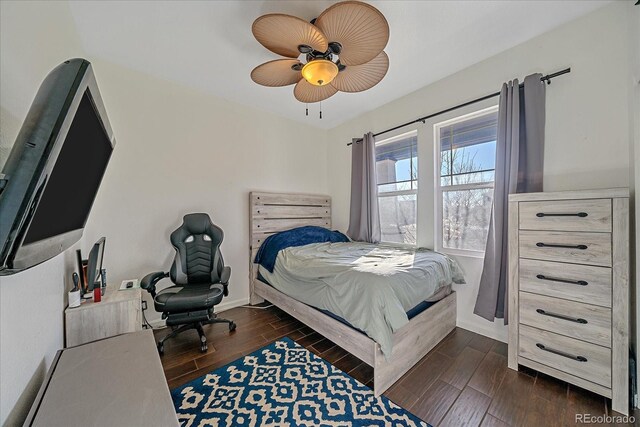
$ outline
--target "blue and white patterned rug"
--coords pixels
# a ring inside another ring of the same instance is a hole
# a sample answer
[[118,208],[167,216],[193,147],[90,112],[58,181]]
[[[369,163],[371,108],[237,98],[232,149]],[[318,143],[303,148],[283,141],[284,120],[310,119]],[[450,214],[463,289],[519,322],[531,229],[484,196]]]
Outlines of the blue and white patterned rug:
[[366,426],[427,426],[429,425],[384,397],[375,397],[373,391],[291,340],[284,338],[180,387],[173,389],[171,393],[180,423],[183,427],[224,426]]

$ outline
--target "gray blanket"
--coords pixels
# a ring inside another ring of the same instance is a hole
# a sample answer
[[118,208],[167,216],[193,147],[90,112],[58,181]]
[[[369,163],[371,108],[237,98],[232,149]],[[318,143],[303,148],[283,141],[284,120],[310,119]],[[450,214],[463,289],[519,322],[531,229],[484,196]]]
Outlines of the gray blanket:
[[392,355],[392,334],[408,323],[407,311],[430,297],[444,287],[456,283],[464,283],[464,278],[457,263],[445,255],[425,249],[409,249],[358,242],[343,243],[319,243],[283,249],[278,255],[273,273],[260,266],[259,272],[272,286],[295,299],[311,306],[329,311],[341,317],[376,341],[387,358]]

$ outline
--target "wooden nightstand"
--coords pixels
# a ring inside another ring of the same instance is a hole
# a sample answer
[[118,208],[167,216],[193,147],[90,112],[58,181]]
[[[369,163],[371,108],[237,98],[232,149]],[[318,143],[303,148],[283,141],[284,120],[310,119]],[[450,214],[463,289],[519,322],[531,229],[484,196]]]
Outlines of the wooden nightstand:
[[65,311],[65,347],[71,347],[129,332],[141,331],[142,329],[141,289],[137,288],[120,291],[118,284],[109,284],[101,302],[95,303],[91,300],[86,301],[79,307],[72,308],[67,307]]

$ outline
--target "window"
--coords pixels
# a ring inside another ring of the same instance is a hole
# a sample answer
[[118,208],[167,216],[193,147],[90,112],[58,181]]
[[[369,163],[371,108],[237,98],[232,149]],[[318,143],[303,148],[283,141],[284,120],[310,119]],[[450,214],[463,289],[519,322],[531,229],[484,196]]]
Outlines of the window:
[[393,138],[386,139],[376,143],[376,169],[378,188],[378,196],[381,227],[382,241],[416,245],[417,191],[417,132],[413,131]]
[[491,212],[495,171],[495,158],[497,127],[497,106],[435,125],[435,136],[439,154],[436,158],[437,168],[441,173],[436,184],[437,222],[437,249],[454,253],[481,254],[485,249]]

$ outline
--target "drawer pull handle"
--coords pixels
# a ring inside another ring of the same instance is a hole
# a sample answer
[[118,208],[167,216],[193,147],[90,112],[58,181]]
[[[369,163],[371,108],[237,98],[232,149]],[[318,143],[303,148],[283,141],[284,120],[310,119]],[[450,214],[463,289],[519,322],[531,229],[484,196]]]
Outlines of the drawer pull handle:
[[542,315],[543,315],[560,319],[570,321],[581,324],[585,324],[589,323],[585,319],[572,317],[561,314],[545,311],[547,310],[541,309],[537,309],[536,312]]
[[583,244],[575,245],[551,244],[547,244],[542,242],[539,242],[535,244],[538,247],[545,247],[560,248],[577,249],[581,250],[585,250],[589,247],[586,245],[581,245]]
[[572,284],[583,286],[587,286],[589,282],[582,280],[570,280],[558,278],[548,277],[544,275],[540,274],[536,275],[536,277],[541,280],[544,280],[558,282]]
[[584,212],[572,213],[546,213],[540,212],[536,214],[536,216],[541,218],[546,216],[561,217],[571,217],[575,216],[583,218],[588,216],[588,213]]
[[587,362],[587,358],[583,356],[578,356],[548,347],[543,344],[539,343],[535,344],[539,349],[555,354],[574,360],[581,362]]

